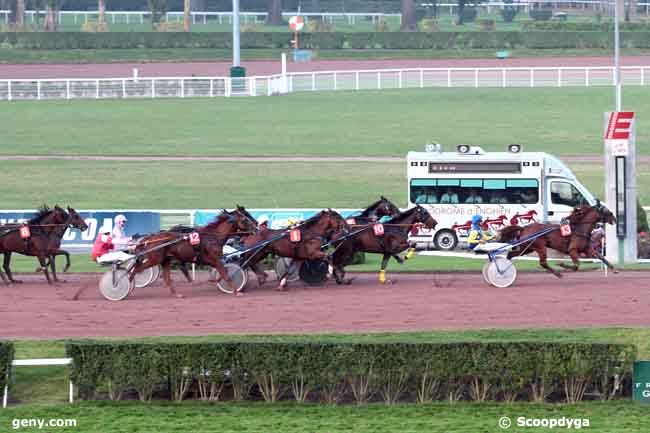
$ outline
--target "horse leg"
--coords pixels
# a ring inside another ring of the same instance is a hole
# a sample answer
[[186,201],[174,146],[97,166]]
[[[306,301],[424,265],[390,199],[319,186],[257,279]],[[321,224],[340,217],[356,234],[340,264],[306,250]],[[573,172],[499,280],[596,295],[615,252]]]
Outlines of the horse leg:
[[539,258],[539,265],[557,277],[560,278],[562,277],[561,273],[555,270],[548,264],[547,259],[547,252],[545,247],[537,250],[537,251]]
[[[48,257],[48,258],[50,270],[54,281],[59,282],[58,278],[56,274],[55,255],[53,254]],[[46,263],[47,267],[48,263]]]
[[5,274],[0,267],[0,277],[5,284],[10,284],[10,282],[5,275]]
[[252,267],[253,270],[256,275],[258,283],[258,287],[261,287],[266,281],[268,277],[266,272],[264,271],[262,262],[257,262],[259,263],[255,263]]
[[386,253],[385,253],[382,260],[381,267],[379,274],[379,282],[383,284],[387,283],[391,283],[391,281],[390,280],[386,280],[386,275],[385,277],[387,264],[391,256],[390,254]]
[[183,295],[175,291],[171,278],[171,263],[168,259],[162,263],[163,269],[163,278],[165,283],[171,294],[177,298],[183,298]]
[[10,269],[11,252],[9,251],[8,251],[4,253],[3,267],[8,278],[11,283],[23,283],[21,282],[23,281],[14,279]]
[[192,283],[193,281],[189,273],[189,271],[185,264],[186,263],[180,263],[179,268],[189,283]]
[[614,273],[618,273],[620,271],[615,267],[599,252],[595,251],[594,254],[598,259],[606,265],[608,269],[612,270]]
[[48,284],[52,284],[53,282],[51,278],[50,277],[48,269],[47,256],[38,256],[38,259],[41,266],[41,268],[47,280]]

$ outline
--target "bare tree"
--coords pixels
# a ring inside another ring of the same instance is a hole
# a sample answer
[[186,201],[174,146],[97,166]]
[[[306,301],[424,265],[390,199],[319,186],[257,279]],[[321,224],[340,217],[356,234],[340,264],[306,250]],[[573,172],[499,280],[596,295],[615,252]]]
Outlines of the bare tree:
[[25,0],[16,0],[15,17],[15,21],[14,21],[16,28],[21,29],[23,28],[24,24],[25,4]]
[[64,0],[46,0],[46,16],[44,26],[44,31],[56,31],[58,27],[58,13],[61,6]]
[[106,10],[106,0],[98,0],[98,24],[101,26],[105,24],[106,22],[105,14]]
[[183,23],[184,23],[183,27],[185,32],[189,32],[191,28],[191,0],[184,0],[184,19]]
[[282,4],[281,0],[266,0],[267,9],[267,13],[266,24],[269,25],[282,25]]
[[413,0],[401,0],[402,17],[401,30],[404,31],[417,31],[417,19],[416,21],[414,2]]

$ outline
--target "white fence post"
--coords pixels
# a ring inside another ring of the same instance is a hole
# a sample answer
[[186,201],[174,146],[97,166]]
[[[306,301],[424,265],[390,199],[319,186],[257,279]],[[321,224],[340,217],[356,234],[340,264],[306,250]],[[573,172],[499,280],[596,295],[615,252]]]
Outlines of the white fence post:
[[334,72],[333,75],[333,89],[336,90],[337,90],[337,72]]
[[448,69],[447,72],[447,87],[451,88],[452,87],[451,74],[451,69]]
[[11,101],[12,99],[12,81],[10,80],[7,81],[8,89],[8,101]]
[[402,71],[400,70],[398,74],[398,88],[401,89],[402,89]]
[[503,88],[507,87],[506,74],[506,68],[502,69],[502,86]]
[[225,85],[225,89],[224,94],[226,97],[230,97],[231,95],[231,79],[230,77],[226,77],[224,81]]
[[558,70],[558,79],[557,83],[558,87],[562,87],[562,70],[560,67]]
[[37,80],[37,100],[40,100],[41,98],[41,81],[39,80]]
[[181,83],[180,81],[181,87],[181,97],[184,98],[185,96],[185,79],[183,78],[181,78]]
[[155,98],[155,78],[152,78],[151,83],[151,98]]
[[421,67],[419,77],[420,84],[420,88],[423,88],[424,86],[424,71]]
[[479,69],[475,69],[474,78],[474,87],[477,88],[479,87]]
[[252,96],[256,96],[256,77],[252,76],[254,77],[250,77],[251,95]]
[[590,82],[589,77],[590,68],[586,68],[585,71],[585,86],[588,87],[590,86]]
[[2,404],[3,409],[4,408],[6,408],[8,399],[8,385],[5,385],[4,388]]
[[645,68],[643,67],[641,67],[640,70],[640,85],[643,86],[645,85],[645,76],[644,72]]
[[66,80],[66,99],[69,100],[71,96],[70,93],[70,80]]
[[271,78],[269,77],[267,77],[267,96],[271,96],[272,94],[271,82]]
[[126,98],[126,79],[122,79],[122,86],[123,98]]
[[381,72],[378,71],[377,74],[377,89],[381,89]]
[[312,91],[316,91],[316,73],[314,72],[312,72],[311,79],[311,87]]
[[530,70],[530,87],[533,88],[534,88],[534,70],[532,67]]
[[[212,97],[214,96],[214,81],[211,77],[210,81],[209,94],[210,97]],[[269,80],[271,79],[266,79]]]
[[356,71],[355,76],[355,90],[357,90],[357,92],[360,88],[360,75],[359,71]]

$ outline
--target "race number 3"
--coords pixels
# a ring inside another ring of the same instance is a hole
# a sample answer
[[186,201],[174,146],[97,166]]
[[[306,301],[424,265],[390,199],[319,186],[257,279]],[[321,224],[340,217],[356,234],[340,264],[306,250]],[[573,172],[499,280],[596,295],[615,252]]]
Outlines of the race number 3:
[[374,224],[373,227],[373,231],[376,236],[383,236],[384,234],[384,228],[383,224]]
[[29,226],[25,225],[23,226],[21,226],[19,230],[20,236],[22,239],[26,239],[31,237],[31,234]]
[[190,244],[194,246],[200,244],[200,236],[198,232],[191,232],[189,236]]

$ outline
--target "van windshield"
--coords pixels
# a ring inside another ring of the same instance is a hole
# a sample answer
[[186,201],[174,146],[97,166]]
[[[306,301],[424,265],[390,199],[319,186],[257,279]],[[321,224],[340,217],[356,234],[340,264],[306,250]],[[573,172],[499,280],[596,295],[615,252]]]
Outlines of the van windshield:
[[553,181],[550,188],[551,198],[551,202],[554,204],[564,205],[574,207],[589,204],[588,200],[584,196],[575,186],[570,183],[559,181]]

